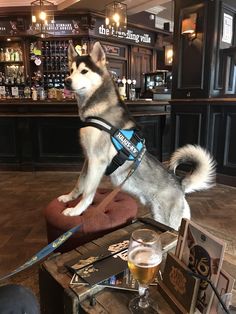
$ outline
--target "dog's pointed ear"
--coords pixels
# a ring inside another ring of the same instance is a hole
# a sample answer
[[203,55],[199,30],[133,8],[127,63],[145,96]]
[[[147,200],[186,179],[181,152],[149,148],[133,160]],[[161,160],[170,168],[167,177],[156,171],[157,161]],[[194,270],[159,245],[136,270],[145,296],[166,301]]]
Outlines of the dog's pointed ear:
[[77,55],[78,57],[78,54],[75,49],[73,43],[72,45],[71,41],[68,47],[68,56],[69,70],[71,67],[71,65],[74,60]]
[[106,64],[106,56],[104,51],[100,43],[101,42],[96,42],[93,46],[92,50],[90,54],[91,57],[94,63],[101,66],[105,66]]

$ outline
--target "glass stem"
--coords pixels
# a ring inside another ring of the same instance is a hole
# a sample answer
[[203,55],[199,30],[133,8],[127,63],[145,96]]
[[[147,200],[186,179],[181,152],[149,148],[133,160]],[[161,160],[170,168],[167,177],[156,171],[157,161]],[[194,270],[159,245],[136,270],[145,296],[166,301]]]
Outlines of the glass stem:
[[139,307],[143,308],[147,308],[149,306],[148,295],[149,294],[148,291],[148,287],[147,285],[139,284],[139,298],[140,296],[139,303]]

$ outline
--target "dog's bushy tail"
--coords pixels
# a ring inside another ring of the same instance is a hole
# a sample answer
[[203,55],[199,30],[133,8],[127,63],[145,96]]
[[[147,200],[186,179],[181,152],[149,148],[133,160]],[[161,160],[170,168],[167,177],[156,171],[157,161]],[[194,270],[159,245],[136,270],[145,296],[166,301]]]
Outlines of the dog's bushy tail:
[[170,170],[175,172],[177,167],[181,164],[187,163],[191,163],[194,167],[193,171],[189,175],[188,173],[182,181],[182,186],[185,193],[190,193],[199,190],[207,189],[215,184],[216,169],[216,163],[212,156],[206,150],[199,146],[191,145],[187,145],[183,147],[176,150],[171,157],[169,166]]

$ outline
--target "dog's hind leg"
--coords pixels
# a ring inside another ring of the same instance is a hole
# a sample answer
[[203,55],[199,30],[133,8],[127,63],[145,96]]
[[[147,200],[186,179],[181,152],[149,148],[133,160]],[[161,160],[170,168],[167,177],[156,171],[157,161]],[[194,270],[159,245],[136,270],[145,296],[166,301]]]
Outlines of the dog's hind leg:
[[58,200],[62,202],[66,203],[70,201],[75,199],[83,193],[84,189],[84,184],[85,178],[87,174],[88,162],[86,159],[85,161],[82,168],[80,175],[75,186],[72,191],[68,194],[62,195],[58,197]]
[[92,202],[98,186],[105,171],[107,166],[107,163],[98,159],[96,160],[93,159],[92,161],[88,163],[88,167],[87,174],[84,178],[83,195],[81,201],[73,208],[68,208],[64,210],[63,214],[69,216],[74,216],[79,215],[87,209],[87,208]]
[[155,220],[163,224],[167,224],[168,226],[168,220],[165,216],[164,212],[160,205],[157,203],[153,204],[152,203],[151,209],[154,220]]
[[169,225],[176,230],[178,230],[180,226],[182,218],[185,218],[190,219],[191,214],[190,213],[190,209],[188,204],[185,198],[184,197],[182,201],[174,205],[170,213]]

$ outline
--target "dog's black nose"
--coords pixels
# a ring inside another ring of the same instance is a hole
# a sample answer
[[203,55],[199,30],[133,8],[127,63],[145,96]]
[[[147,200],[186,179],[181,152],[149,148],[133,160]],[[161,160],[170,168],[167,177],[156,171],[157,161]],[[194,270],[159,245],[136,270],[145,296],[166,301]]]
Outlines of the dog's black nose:
[[66,77],[64,84],[65,82],[65,86],[67,89],[71,89],[72,81],[72,79],[68,77],[67,79]]

